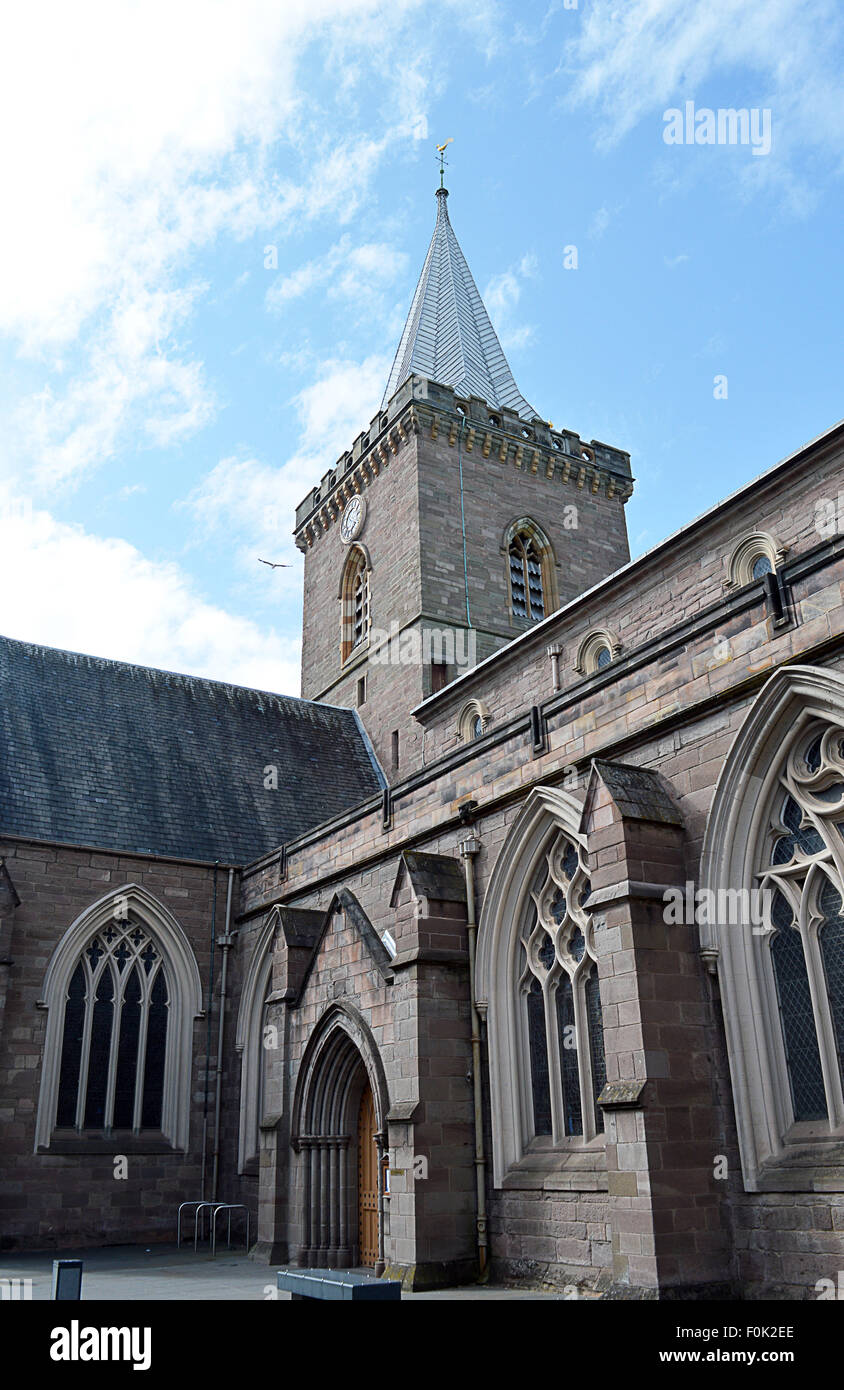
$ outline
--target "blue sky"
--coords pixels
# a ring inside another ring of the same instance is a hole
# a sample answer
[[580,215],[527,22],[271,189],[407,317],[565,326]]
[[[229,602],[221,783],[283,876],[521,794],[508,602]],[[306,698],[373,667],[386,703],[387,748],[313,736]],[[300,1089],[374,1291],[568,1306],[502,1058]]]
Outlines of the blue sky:
[[[447,173],[452,221],[525,397],[553,424],[629,449],[638,483],[627,517],[636,555],[841,417],[844,17],[834,0],[581,0],[568,4],[374,0],[82,3],[33,4],[4,15],[0,62],[6,212],[0,229],[0,488],[1,632],[19,638],[297,693],[302,561],[290,538],[294,506],[376,411],[435,219],[435,143],[452,136]],[[702,107],[770,110],[771,152],[757,157],[748,145],[666,145],[664,112],[690,101]],[[270,572],[257,556],[291,565]]]

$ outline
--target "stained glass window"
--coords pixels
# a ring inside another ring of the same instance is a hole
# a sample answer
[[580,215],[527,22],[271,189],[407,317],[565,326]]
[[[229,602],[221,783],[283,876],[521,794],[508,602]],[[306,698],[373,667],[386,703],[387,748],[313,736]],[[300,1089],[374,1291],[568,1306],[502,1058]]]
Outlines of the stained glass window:
[[533,978],[527,994],[527,1011],[534,1126],[536,1135],[550,1135],[552,1130],[547,1038],[542,987],[537,979]]
[[591,1138],[603,1129],[603,1117],[595,1101],[606,1080],[600,994],[592,942],[592,925],[582,905],[590,892],[581,849],[570,837],[559,835],[548,848],[530,879],[529,897],[523,913],[520,938],[524,948],[523,971],[520,980],[530,1061],[530,1092],[533,1135],[553,1137],[555,1141],[578,1137]]
[[809,985],[803,946],[799,932],[793,925],[793,913],[781,893],[774,894],[772,918],[777,928],[771,947],[790,1084],[796,1120],[814,1120],[826,1118],[827,1109]]
[[767,862],[758,875],[759,886],[769,895],[768,919],[759,933],[760,949],[768,949],[772,983],[782,1040],[781,1054],[794,1123],[827,1121],[837,1127],[844,1119],[844,899],[839,868],[840,817],[844,788],[844,761],[840,729],[816,726],[812,733],[803,732],[780,766],[777,787],[772,797]]
[[143,927],[128,920],[115,919],[97,933],[84,949],[72,975],[66,995],[55,1127],[94,1131],[160,1129],[162,1122],[169,1002],[166,972],[159,948]]
[[844,1087],[844,916],[842,912],[842,897],[827,879],[818,896],[818,907],[824,918],[818,934],[837,1051],[839,1074]]
[[770,558],[766,555],[759,555],[754,559],[751,570],[752,578],[755,580],[761,579],[766,574],[773,572],[773,568]]
[[566,975],[560,978],[556,991],[557,1018],[561,1065],[564,1131],[568,1135],[581,1135],[583,1130],[582,1123],[580,1087],[578,1072],[577,1034],[575,1019],[572,980]]
[[70,982],[65,1009],[62,1055],[61,1059],[56,1126],[61,1128],[74,1127],[76,1120],[76,1109],[86,1007],[86,972],[81,961],[76,967]]

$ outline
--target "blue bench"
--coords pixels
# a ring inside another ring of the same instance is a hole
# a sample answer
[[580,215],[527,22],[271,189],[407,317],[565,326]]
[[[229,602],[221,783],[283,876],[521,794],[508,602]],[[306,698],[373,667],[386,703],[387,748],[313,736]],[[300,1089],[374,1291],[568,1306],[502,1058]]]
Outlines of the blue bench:
[[277,1274],[277,1288],[291,1292],[293,1300],[311,1299],[333,1301],[399,1301],[401,1297],[401,1282],[396,1280],[387,1280],[348,1270],[316,1269],[280,1269]]

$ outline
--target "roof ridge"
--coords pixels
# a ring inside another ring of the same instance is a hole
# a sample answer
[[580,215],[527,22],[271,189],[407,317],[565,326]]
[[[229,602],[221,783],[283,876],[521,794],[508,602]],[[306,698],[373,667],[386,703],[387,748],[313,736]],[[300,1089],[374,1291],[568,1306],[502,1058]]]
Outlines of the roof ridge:
[[354,713],[345,707],[332,705],[325,702],[309,700],[305,698],[199,675],[110,658],[10,637],[0,633],[0,642],[19,649],[28,649],[34,653],[49,655],[78,662],[84,662],[93,667],[106,668],[119,668],[136,673],[171,678],[184,683],[197,683],[217,689],[243,693],[310,707],[329,710],[340,710],[345,714]]

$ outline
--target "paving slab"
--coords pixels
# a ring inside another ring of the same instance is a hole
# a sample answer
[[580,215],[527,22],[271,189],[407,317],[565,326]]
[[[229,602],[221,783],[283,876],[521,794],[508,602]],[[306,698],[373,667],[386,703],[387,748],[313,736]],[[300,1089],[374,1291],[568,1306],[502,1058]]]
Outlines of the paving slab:
[[[192,1300],[211,1301],[291,1301],[290,1293],[276,1289],[277,1266],[257,1263],[244,1253],[234,1254],[224,1250],[213,1258],[205,1251],[194,1252],[192,1246],[156,1245],[150,1247],[124,1246],[0,1255],[0,1280],[31,1280],[31,1299],[50,1300],[52,1284],[52,1262],[58,1258],[83,1260],[82,1301]],[[547,1299],[561,1301],[573,1296],[562,1292],[494,1285],[474,1285],[425,1292],[403,1293],[403,1302],[442,1300],[479,1301]]]

